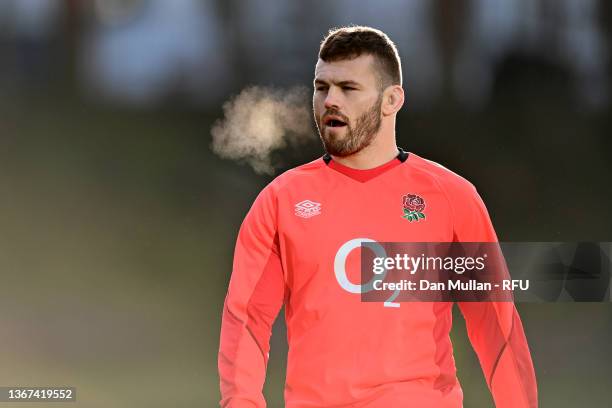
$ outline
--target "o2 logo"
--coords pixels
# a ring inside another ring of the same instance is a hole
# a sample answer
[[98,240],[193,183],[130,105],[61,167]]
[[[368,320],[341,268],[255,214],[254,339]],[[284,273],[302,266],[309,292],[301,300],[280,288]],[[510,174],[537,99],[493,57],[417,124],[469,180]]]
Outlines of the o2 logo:
[[[373,277],[370,281],[365,284],[355,284],[349,281],[346,271],[346,260],[353,249],[360,248],[362,243],[366,242],[372,244],[367,247],[372,249],[377,257],[382,257],[386,258],[386,251],[377,241],[367,238],[355,238],[343,244],[337,251],[334,261],[334,268],[335,276],[339,284],[342,288],[350,293],[361,294],[373,290],[374,280],[384,280],[387,270],[381,274]],[[399,308],[400,304],[393,301],[400,293],[398,288],[384,303],[384,307],[392,307]]]

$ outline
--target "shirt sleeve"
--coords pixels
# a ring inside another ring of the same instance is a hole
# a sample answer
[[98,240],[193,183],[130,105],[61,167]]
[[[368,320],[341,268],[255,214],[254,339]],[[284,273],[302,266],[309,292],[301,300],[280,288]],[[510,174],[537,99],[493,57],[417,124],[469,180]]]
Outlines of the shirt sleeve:
[[[478,357],[487,384],[497,408],[534,408],[538,407],[537,394],[537,383],[528,345],[519,315],[513,302],[457,302],[466,322],[468,337]],[[498,242],[497,237],[484,203],[473,186],[469,184],[454,201],[454,242]]]
[[267,405],[262,392],[265,380],[269,351],[269,343],[272,326],[284,302],[285,282],[279,253],[278,236],[276,225],[276,200],[270,184],[258,196],[240,227],[234,253],[233,267],[228,290],[224,303],[223,310],[218,361],[221,396],[220,405],[224,408],[263,408]]

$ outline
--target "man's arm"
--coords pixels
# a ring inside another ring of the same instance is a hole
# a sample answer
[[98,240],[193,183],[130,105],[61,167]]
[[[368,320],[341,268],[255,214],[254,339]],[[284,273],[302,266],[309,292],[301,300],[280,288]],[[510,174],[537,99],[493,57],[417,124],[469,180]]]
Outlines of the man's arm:
[[276,221],[276,201],[270,184],[258,196],[242,224],[238,236],[234,254],[233,269],[228,291],[224,302],[218,362],[221,396],[220,406],[224,408],[262,408],[266,406],[262,391],[264,385],[269,352],[269,343],[272,325],[282,306],[285,293],[285,282],[279,254]]
[[[513,302],[459,302],[458,305],[465,319],[469,339],[477,355],[488,386],[491,392],[497,408],[537,408],[537,383],[528,345],[520,318]],[[454,201],[454,242],[497,242],[497,238],[484,203],[472,185],[461,190]]]

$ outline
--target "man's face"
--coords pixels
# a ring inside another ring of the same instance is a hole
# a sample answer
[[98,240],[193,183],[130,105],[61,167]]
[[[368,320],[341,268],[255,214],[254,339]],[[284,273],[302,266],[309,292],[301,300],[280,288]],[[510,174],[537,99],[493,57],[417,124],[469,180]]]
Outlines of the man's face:
[[327,152],[332,155],[343,157],[356,153],[371,143],[381,124],[381,111],[382,93],[380,89],[378,76],[374,72],[374,57],[370,55],[362,55],[354,59],[326,62],[319,59],[316,65],[315,72],[313,103],[313,113],[320,137]]

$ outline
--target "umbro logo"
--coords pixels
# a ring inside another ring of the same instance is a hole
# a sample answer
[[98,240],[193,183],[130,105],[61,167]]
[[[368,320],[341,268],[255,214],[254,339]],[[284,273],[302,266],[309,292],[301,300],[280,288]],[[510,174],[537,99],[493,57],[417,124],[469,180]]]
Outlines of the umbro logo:
[[321,214],[321,204],[310,200],[305,200],[295,204],[295,215],[304,218],[309,218]]

